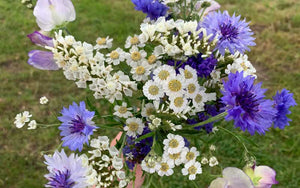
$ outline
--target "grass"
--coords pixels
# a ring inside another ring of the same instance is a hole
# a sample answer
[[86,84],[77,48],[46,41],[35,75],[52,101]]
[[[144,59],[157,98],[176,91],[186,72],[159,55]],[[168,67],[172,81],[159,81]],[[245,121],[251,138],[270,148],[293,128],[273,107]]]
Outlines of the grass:
[[[1,0],[0,5],[0,52],[0,149],[0,187],[20,188],[29,188],[41,187],[46,182],[42,175],[47,172],[40,151],[53,150],[60,143],[59,132],[55,129],[41,129],[32,131],[14,128],[13,123],[15,115],[24,110],[30,110],[39,122],[51,123],[55,121],[55,117],[62,107],[68,105],[73,101],[84,100],[86,95],[84,90],[77,89],[74,83],[66,80],[61,72],[39,71],[27,65],[27,52],[35,48],[25,36],[38,28],[31,11],[27,10],[19,1]],[[220,0],[223,10],[228,9],[230,13],[242,14],[247,20],[251,20],[251,26],[255,33],[257,46],[253,48],[249,56],[258,71],[260,81],[264,82],[263,86],[269,89],[267,94],[270,98],[278,89],[287,88],[293,92],[298,103],[300,103],[300,16],[299,12],[300,4],[298,0]],[[139,24],[144,16],[134,10],[130,0],[73,0],[77,14],[76,22],[69,24],[70,30],[78,39],[92,42],[99,36],[109,35],[114,38],[116,46],[123,45],[126,37],[139,32]],[[281,183],[273,187],[296,188],[300,185],[299,179],[300,153],[299,147],[300,141],[300,107],[292,108],[290,117],[293,121],[290,126],[283,130],[273,129],[264,136],[255,135],[251,137],[246,133],[242,134],[256,143],[259,147],[246,144],[256,156],[258,164],[264,164],[273,167],[277,172],[277,180]],[[207,148],[210,143],[214,143],[217,147],[216,155],[223,167],[230,166],[243,167],[244,163],[241,159],[243,155],[243,149],[233,137],[221,131],[214,137],[206,137],[208,143],[200,143],[203,155],[207,154]],[[177,174],[171,177],[157,179],[157,187],[192,187],[185,177]],[[196,182],[199,187],[207,187],[212,178],[204,175],[198,177]],[[46,95],[50,100],[49,106],[39,106],[39,97]],[[216,168],[210,169],[204,166],[203,171],[211,171],[216,174],[220,173],[220,169]],[[99,105],[105,105],[105,103],[99,101]]]

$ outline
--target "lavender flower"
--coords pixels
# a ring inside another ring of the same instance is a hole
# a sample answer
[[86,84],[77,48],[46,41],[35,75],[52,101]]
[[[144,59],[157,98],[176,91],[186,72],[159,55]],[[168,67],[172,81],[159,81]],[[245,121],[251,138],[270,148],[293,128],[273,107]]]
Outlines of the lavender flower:
[[169,8],[165,5],[161,3],[157,0],[132,0],[136,7],[135,8],[136,10],[141,11],[146,14],[147,14],[147,18],[148,17],[152,20],[156,20],[158,17],[165,16]]
[[74,104],[69,106],[69,109],[65,108],[63,108],[62,112],[62,116],[58,117],[58,118],[62,123],[60,127],[59,128],[61,131],[60,135],[63,136],[62,140],[64,141],[62,146],[67,146],[73,151],[77,150],[81,151],[84,143],[88,144],[89,137],[93,134],[94,129],[96,129],[96,126],[94,126],[94,121],[93,123],[92,119],[94,116],[95,112],[92,112],[87,110],[84,102],[82,101],[79,106],[74,102],[72,103]]
[[274,184],[278,184],[278,183],[275,178],[276,176],[276,171],[273,169],[267,166],[259,166],[253,165],[253,167],[246,167],[244,170],[246,174],[250,177],[255,187],[256,188],[269,188]]
[[274,126],[275,128],[278,127],[281,129],[285,128],[284,127],[289,125],[289,121],[291,121],[288,117],[287,119],[287,115],[291,113],[289,110],[290,107],[293,106],[297,105],[294,99],[293,98],[293,94],[291,93],[289,93],[289,91],[285,89],[284,89],[280,92],[282,93],[277,92],[273,99],[275,103],[275,108],[277,109],[277,113],[274,119]]
[[75,10],[71,0],[38,0],[33,12],[34,16],[36,17],[36,21],[39,27],[44,31],[50,31],[54,29],[55,27],[64,25],[66,22],[70,22],[75,20],[76,16]]
[[242,131],[248,130],[252,136],[256,131],[260,134],[264,134],[267,129],[271,127],[273,122],[273,118],[275,117],[276,111],[273,107],[273,101],[264,99],[265,95],[266,89],[261,89],[261,83],[254,85],[255,78],[250,76],[243,78],[243,72],[237,72],[235,73],[230,73],[228,77],[228,81],[223,83],[224,85],[223,96],[221,99],[226,106],[225,108],[229,114],[224,118],[228,121],[233,120],[236,127],[240,127]]
[[226,167],[222,172],[223,177],[213,180],[210,185],[209,188],[229,188],[227,187],[234,188],[254,188],[253,184],[250,178],[241,170],[237,168],[233,167]]
[[237,51],[243,54],[246,51],[250,51],[249,46],[255,46],[254,38],[252,37],[253,33],[249,27],[249,24],[245,20],[241,21],[239,16],[235,16],[235,14],[231,17],[226,10],[222,14],[219,10],[219,12],[213,12],[208,14],[200,24],[200,27],[204,27],[207,31],[208,34],[213,34],[213,39],[217,34],[218,38],[217,48],[223,56],[225,54],[225,50],[228,49],[232,55]]
[[84,166],[80,158],[76,155],[72,154],[68,157],[65,153],[63,149],[61,152],[55,151],[54,155],[52,157],[45,155],[45,164],[48,164],[47,169],[49,170],[49,174],[45,175],[49,182],[44,186],[46,187],[50,187],[55,188],[59,187],[68,188],[80,188],[89,186],[87,182],[88,168]]
[[43,47],[47,46],[52,47],[54,47],[53,40],[53,38],[43,35],[42,33],[38,31],[34,31],[33,33],[27,35],[28,38],[36,45]]
[[45,70],[58,70],[59,68],[57,64],[55,62],[53,58],[53,54],[52,52],[37,50],[33,50],[28,53],[29,58],[28,60],[28,64],[38,69]]

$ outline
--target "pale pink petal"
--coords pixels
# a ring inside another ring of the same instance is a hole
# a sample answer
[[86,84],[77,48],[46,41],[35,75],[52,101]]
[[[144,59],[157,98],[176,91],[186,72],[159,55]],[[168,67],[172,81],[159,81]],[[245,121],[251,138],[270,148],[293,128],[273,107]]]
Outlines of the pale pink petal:
[[267,166],[256,166],[254,170],[254,176],[257,177],[261,177],[260,181],[259,179],[259,185],[255,187],[258,188],[266,188],[270,187],[274,184],[276,184],[278,183],[275,178],[276,174],[276,171],[273,169]]
[[233,167],[228,167],[223,170],[223,178],[224,178],[229,181],[228,186],[229,184],[230,188],[243,188],[241,187],[250,188],[254,188],[254,186],[249,176],[248,176],[240,169]]

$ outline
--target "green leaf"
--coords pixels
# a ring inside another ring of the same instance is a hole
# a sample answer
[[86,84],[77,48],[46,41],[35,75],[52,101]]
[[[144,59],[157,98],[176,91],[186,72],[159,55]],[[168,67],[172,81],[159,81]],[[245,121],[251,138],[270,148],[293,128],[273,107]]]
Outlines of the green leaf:
[[150,132],[146,134],[136,139],[135,138],[135,142],[138,142],[149,137],[152,137],[154,134],[154,132]]
[[96,116],[100,116],[100,114],[97,109],[91,102],[87,96],[86,98],[86,102],[89,108],[93,111],[94,111]]

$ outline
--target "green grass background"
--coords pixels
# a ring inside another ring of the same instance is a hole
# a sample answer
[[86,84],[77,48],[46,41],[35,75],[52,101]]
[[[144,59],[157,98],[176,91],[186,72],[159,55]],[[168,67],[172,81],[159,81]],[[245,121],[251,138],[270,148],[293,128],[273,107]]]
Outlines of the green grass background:
[[[0,0],[0,6],[0,156],[0,187],[19,188],[41,188],[46,181],[43,176],[47,171],[40,151],[54,150],[60,142],[59,132],[56,128],[30,131],[24,129],[16,129],[13,124],[15,115],[24,110],[30,110],[37,122],[50,123],[55,122],[55,115],[61,110],[62,106],[67,106],[73,101],[85,100],[86,91],[77,88],[73,82],[65,79],[61,71],[54,72],[37,70],[27,65],[27,53],[35,48],[25,36],[38,29],[31,11],[22,5],[19,0]],[[263,81],[263,86],[269,89],[267,94],[270,98],[277,90],[285,87],[293,92],[297,102],[300,104],[300,0],[219,0],[223,10],[228,9],[230,13],[242,14],[247,20],[251,20],[251,26],[255,33],[257,46],[252,48],[250,59],[257,69],[259,81]],[[92,42],[99,36],[104,36],[108,35],[114,38],[115,46],[123,45],[127,36],[139,32],[139,24],[142,20],[144,15],[134,10],[133,6],[129,0],[73,0],[77,14],[76,22],[69,24],[69,30],[80,40]],[[299,148],[300,140],[300,110],[299,106],[293,109],[290,117],[293,121],[290,126],[283,130],[273,129],[264,136],[255,135],[251,137],[246,133],[241,133],[256,143],[259,147],[247,145],[252,152],[256,154],[258,164],[263,164],[273,167],[277,172],[277,179],[280,183],[273,187],[292,188],[300,188],[300,152]],[[218,132],[218,140],[214,143],[217,147],[216,155],[223,167],[229,166],[244,167],[244,162],[240,160],[243,155],[242,146],[237,143],[235,139],[224,133]],[[178,173],[171,177],[158,179],[156,187],[195,187],[186,178]],[[204,174],[198,177],[196,181],[199,187],[207,187],[212,178]],[[45,95],[50,99],[50,103],[45,106],[39,105],[39,98]],[[203,171],[210,173],[220,173],[220,169],[203,167]],[[204,153],[207,146],[203,145]],[[100,102],[100,106],[105,104]]]

